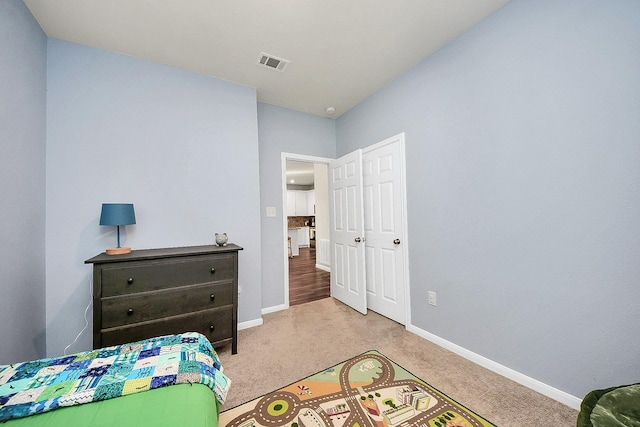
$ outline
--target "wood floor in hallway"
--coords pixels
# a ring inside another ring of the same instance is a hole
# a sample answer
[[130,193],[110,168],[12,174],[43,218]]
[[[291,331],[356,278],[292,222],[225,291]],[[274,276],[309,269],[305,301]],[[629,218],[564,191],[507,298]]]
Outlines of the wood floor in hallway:
[[289,302],[290,306],[296,305],[329,297],[330,295],[330,273],[316,268],[316,250],[314,246],[310,248],[299,248],[299,255],[289,259]]

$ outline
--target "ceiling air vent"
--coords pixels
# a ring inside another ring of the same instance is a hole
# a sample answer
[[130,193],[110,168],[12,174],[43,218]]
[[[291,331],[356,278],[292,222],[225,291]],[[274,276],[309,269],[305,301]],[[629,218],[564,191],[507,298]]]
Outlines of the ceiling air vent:
[[259,65],[279,71],[284,72],[290,61],[280,58],[276,57],[272,55],[261,52],[258,61]]

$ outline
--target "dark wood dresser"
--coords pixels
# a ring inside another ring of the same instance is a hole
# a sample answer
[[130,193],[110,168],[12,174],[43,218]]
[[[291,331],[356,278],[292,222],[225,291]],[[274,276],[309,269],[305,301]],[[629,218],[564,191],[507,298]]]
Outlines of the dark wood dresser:
[[155,336],[193,331],[203,333],[215,347],[231,343],[233,355],[237,353],[238,258],[238,252],[244,248],[232,244],[224,246],[199,246],[141,250],[136,250],[124,255],[107,255],[103,253],[84,262],[93,266],[93,347],[97,348],[141,340]]

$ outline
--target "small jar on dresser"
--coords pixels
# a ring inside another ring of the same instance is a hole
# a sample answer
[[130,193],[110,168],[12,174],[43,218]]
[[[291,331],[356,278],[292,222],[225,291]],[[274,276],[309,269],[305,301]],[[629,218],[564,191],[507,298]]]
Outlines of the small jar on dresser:
[[233,355],[237,353],[238,258],[238,252],[244,248],[232,244],[221,246],[215,245],[138,250],[122,255],[107,255],[103,253],[85,261],[86,264],[93,264],[93,347],[97,348],[136,341],[156,336],[194,331],[204,334],[215,347],[231,343]]

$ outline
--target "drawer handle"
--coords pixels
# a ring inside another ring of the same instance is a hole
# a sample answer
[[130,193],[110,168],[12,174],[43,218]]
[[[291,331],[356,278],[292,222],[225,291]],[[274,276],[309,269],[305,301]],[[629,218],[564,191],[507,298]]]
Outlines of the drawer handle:
[[212,275],[213,274],[215,273],[215,268],[212,267],[210,271]]
[[127,314],[129,315],[132,315],[134,311],[132,308],[130,308],[127,310]]
[[210,331],[212,331],[213,333],[214,329],[214,325],[210,325]]
[[213,301],[215,301],[215,294],[211,294],[210,296],[210,300]]
[[128,278],[127,282],[128,284],[132,284],[134,280],[131,276],[130,278]]

